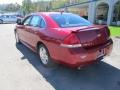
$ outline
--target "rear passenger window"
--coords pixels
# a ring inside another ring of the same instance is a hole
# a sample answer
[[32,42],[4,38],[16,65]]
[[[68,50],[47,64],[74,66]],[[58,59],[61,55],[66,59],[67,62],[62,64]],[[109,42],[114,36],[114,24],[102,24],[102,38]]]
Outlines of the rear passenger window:
[[16,16],[15,15],[11,15],[11,18],[16,18]]
[[35,27],[39,27],[40,25],[41,18],[38,16],[33,16],[32,21],[31,19],[30,25]]
[[43,28],[47,27],[46,26],[45,22],[42,18],[41,20],[40,27]]
[[6,18],[9,18],[8,14],[7,16],[6,14]]
[[46,23],[45,22],[41,16],[36,16],[38,15],[34,16],[33,15],[32,21],[31,19],[30,25],[36,27],[45,28],[46,27]]

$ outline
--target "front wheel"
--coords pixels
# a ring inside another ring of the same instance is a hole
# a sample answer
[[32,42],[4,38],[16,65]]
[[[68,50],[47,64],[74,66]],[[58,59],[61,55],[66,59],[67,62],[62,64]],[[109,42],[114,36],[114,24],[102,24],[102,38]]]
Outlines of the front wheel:
[[40,47],[39,48],[38,53],[41,61],[43,65],[47,67],[51,67],[55,65],[55,64],[51,59],[48,51],[46,47],[42,44],[38,46]]
[[3,24],[3,20],[0,20],[0,24]]
[[17,32],[16,30],[15,33],[16,44],[20,44],[20,40]]

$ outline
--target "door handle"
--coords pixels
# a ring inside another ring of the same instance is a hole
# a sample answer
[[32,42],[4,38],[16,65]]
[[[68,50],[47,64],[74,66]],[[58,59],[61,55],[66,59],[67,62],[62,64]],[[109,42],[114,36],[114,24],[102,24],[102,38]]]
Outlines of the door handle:
[[36,34],[39,32],[35,31],[33,32]]

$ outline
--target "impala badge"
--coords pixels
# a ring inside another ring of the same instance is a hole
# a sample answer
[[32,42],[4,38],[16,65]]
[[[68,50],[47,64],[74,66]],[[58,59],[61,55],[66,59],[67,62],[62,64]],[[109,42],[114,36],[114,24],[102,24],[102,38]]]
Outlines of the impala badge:
[[101,37],[101,34],[98,34],[97,37]]

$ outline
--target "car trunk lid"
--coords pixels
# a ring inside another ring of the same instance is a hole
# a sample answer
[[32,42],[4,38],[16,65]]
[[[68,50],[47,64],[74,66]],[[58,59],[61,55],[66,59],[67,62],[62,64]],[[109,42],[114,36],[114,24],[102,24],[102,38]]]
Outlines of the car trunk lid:
[[105,26],[101,26],[103,27],[92,27],[84,28],[76,30],[73,30],[72,33],[76,33],[77,37],[79,38],[80,42],[81,43],[83,47],[90,47],[97,46],[103,44],[107,42],[109,38],[109,29]]

